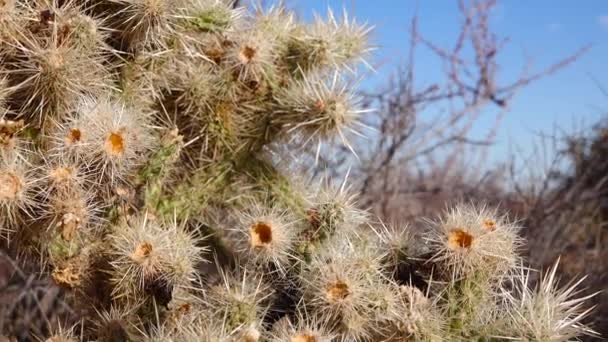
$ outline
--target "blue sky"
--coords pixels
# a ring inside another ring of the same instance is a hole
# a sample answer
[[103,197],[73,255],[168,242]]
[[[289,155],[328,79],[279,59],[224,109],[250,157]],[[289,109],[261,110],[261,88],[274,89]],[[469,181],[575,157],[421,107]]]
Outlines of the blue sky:
[[[518,76],[523,66],[531,62],[533,70],[539,70],[569,55],[584,45],[592,44],[592,48],[575,63],[555,74],[539,81],[522,90],[511,104],[511,109],[500,128],[496,144],[492,151],[493,160],[503,160],[513,143],[528,151],[535,135],[540,132],[550,132],[554,124],[567,131],[590,125],[608,110],[608,97],[604,96],[594,83],[593,77],[608,87],[608,0],[567,1],[534,0],[499,0],[492,19],[493,28],[501,36],[510,38],[510,43],[502,55],[500,77],[506,80]],[[457,12],[456,0],[290,0],[289,4],[307,18],[314,11],[324,14],[329,6],[336,11],[345,8],[360,21],[366,21],[376,26],[374,33],[374,42],[380,46],[376,53],[375,62],[381,64],[377,74],[365,81],[364,87],[373,87],[379,84],[404,61],[407,45],[409,20],[416,12],[419,17],[419,31],[429,39],[439,44],[452,42],[458,30],[460,19]],[[417,72],[420,84],[430,84],[439,74],[441,66],[428,52],[421,51],[417,57]],[[473,135],[481,138],[487,129],[494,121],[493,112],[487,112],[475,128]]]

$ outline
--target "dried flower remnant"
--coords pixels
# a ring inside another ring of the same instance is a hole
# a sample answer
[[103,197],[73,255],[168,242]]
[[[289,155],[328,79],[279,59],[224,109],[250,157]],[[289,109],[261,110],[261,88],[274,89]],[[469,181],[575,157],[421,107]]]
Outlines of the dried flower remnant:
[[258,266],[272,266],[278,268],[280,272],[284,272],[291,264],[295,251],[299,230],[294,220],[288,213],[275,208],[266,208],[261,205],[253,205],[251,209],[242,213],[237,213],[237,226],[230,233],[238,251],[243,254],[244,259]]
[[11,153],[19,152],[19,147],[18,133],[24,129],[25,125],[24,121],[20,120],[16,121],[0,118],[0,156],[7,156]]
[[70,146],[75,144],[81,141],[82,139],[82,131],[78,128],[71,128],[68,133],[65,139],[66,144]]
[[149,242],[145,241],[143,241],[135,247],[135,249],[131,255],[130,258],[135,262],[139,264],[143,264],[150,256],[152,252],[153,248],[153,247]]
[[264,222],[255,222],[250,229],[251,239],[251,243],[253,247],[262,247],[268,245],[272,243],[272,227],[268,224]]
[[484,220],[483,225],[485,229],[491,232],[492,231],[496,230],[496,223],[495,221],[491,219],[486,219],[488,220]]
[[0,176],[0,201],[7,201],[15,200],[19,195],[23,187],[23,180],[16,174],[10,171],[4,171]]
[[327,300],[332,303],[335,303],[345,299],[350,295],[349,289],[347,284],[339,280],[331,285],[327,288],[326,292]]
[[51,275],[53,279],[57,284],[71,288],[77,287],[82,284],[82,280],[79,274],[70,266],[62,269],[54,269]]
[[448,246],[453,250],[466,249],[470,249],[473,243],[474,237],[463,229],[455,228],[457,229],[452,229],[449,233],[448,242]]
[[108,137],[106,141],[106,153],[109,155],[117,156],[117,157],[121,156],[124,152],[125,148],[124,144],[125,140],[121,132],[111,132]]

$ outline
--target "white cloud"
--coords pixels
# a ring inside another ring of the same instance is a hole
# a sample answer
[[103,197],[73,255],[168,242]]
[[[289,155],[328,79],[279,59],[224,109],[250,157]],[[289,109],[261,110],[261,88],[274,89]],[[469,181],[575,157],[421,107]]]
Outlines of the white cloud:
[[598,22],[601,27],[608,30],[608,14],[606,14],[598,16]]

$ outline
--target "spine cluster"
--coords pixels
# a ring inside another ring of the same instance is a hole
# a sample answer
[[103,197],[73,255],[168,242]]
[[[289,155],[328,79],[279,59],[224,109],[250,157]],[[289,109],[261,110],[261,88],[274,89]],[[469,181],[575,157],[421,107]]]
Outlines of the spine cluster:
[[3,249],[20,263],[34,263],[34,277],[47,279],[62,290],[61,304],[46,308],[19,304],[38,292],[27,286],[12,285],[18,278],[31,285],[18,267],[3,291],[18,291],[0,301],[0,328],[6,337],[58,341],[285,341],[289,342],[499,340],[568,341],[593,332],[581,322],[588,312],[577,289],[579,282],[565,288],[558,287],[555,267],[534,287],[517,251],[522,244],[516,224],[484,206],[460,205],[415,230],[406,226],[385,227],[356,205],[356,197],[347,188],[301,181],[288,165],[303,149],[319,156],[322,144],[336,141],[353,150],[347,137],[358,133],[360,116],[366,112],[350,80],[355,78],[373,49],[368,40],[372,28],[347,16],[331,13],[304,24],[294,14],[280,6],[248,10],[220,0],[0,0],[0,232]]

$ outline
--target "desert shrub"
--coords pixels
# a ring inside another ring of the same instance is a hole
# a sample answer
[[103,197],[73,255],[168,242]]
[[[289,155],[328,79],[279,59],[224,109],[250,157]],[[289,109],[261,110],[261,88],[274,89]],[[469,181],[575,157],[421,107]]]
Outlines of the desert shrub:
[[[608,191],[606,173],[608,166],[607,156],[608,141],[606,137],[606,118],[602,119],[591,127],[574,133],[557,133],[543,138],[537,150],[531,157],[537,160],[546,160],[544,167],[530,171],[533,179],[525,181],[514,181],[516,191],[505,194],[517,214],[529,228],[524,231],[529,242],[526,254],[531,265],[538,268],[548,266],[556,257],[561,256],[561,266],[559,271],[568,279],[581,274],[588,274],[586,294],[605,290],[607,265],[604,261],[608,256],[606,228],[608,224],[607,197]],[[590,318],[602,336],[608,333],[608,325],[606,320],[608,307],[608,298],[605,291],[589,301],[597,306]],[[513,169],[526,169],[521,164]],[[539,151],[553,151],[544,154]]]

